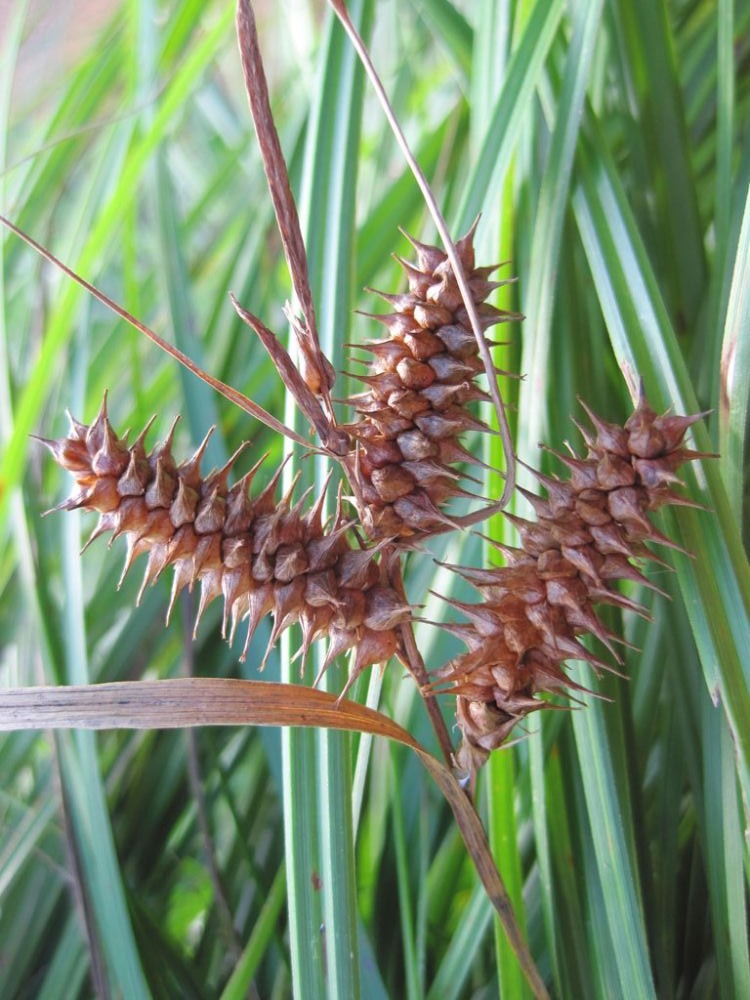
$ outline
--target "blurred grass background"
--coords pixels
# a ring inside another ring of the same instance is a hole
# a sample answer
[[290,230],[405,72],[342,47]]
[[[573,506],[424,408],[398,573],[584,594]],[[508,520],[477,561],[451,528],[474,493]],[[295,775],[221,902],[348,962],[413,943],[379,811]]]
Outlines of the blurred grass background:
[[[675,573],[657,568],[652,577],[673,599],[645,597],[655,622],[612,616],[634,646],[626,655],[628,680],[596,680],[577,664],[572,675],[614,700],[532,719],[528,738],[493,759],[479,785],[492,843],[551,994],[563,997],[750,997],[746,908],[750,739],[748,571],[743,545],[750,324],[750,4],[728,0],[537,0],[358,2],[349,7],[363,29],[392,101],[457,236],[480,210],[479,261],[510,260],[519,280],[502,301],[527,313],[499,362],[527,379],[504,382],[522,459],[555,467],[535,445],[580,441],[569,416],[581,416],[577,395],[608,419],[625,419],[634,372],[642,374],[654,407],[712,411],[695,442],[723,456],[687,476],[689,493],[711,509],[663,518],[696,560],[674,555]],[[323,995],[328,983],[367,997],[523,997],[524,988],[444,804],[412,758],[381,744],[345,738],[334,750],[309,739],[307,772],[283,766],[280,735],[266,732],[207,730],[182,733],[15,734],[0,741],[0,996],[284,997]],[[228,290],[279,332],[289,285],[247,110],[229,4],[132,2],[99,5],[94,26],[77,9],[62,19],[40,59],[36,5],[6,4],[0,46],[0,206],[5,214],[213,373],[281,416],[284,387],[228,303]],[[219,608],[210,608],[193,645],[189,604],[163,629],[169,583],[159,582],[136,610],[137,568],[116,591],[122,556],[100,542],[78,555],[88,526],[75,515],[39,516],[65,495],[68,484],[28,434],[63,435],[66,409],[90,421],[107,389],[114,426],[138,429],[156,412],[152,443],[181,412],[175,451],[182,456],[216,423],[206,468],[250,438],[248,462],[269,450],[268,470],[280,459],[282,443],[212,394],[11,237],[2,242],[0,334],[0,676],[6,685],[168,677],[186,672],[255,677],[269,630],[258,636],[244,665],[218,637]],[[363,286],[400,290],[404,284],[390,253],[409,254],[398,225],[429,241],[433,236],[423,205],[344,40],[322,3],[291,1],[256,7],[276,118],[301,207],[323,337],[342,368],[344,342],[378,336],[376,325],[351,311],[381,308]],[[394,666],[355,689],[433,745],[414,687]],[[457,585],[425,555],[409,558],[406,584],[415,603]],[[306,878],[289,857],[292,890],[287,907],[283,816],[296,804],[296,841],[306,846]],[[479,538],[444,538],[435,554],[475,565],[486,556]],[[418,638],[429,667],[442,665],[456,647],[427,626]],[[353,816],[352,828],[330,830],[330,785],[343,768],[346,788],[335,792]],[[445,613],[430,599],[425,618]],[[280,676],[278,654],[266,672]]]

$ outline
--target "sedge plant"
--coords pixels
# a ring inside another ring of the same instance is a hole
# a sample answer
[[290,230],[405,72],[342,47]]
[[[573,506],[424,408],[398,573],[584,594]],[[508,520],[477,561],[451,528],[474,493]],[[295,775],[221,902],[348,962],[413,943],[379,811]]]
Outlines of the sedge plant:
[[[290,978],[298,995],[459,995],[471,986],[567,995],[741,994],[748,980],[741,800],[747,791],[747,568],[740,537],[746,396],[746,159],[731,155],[744,121],[694,90],[705,22],[718,51],[729,52],[737,28],[731,3],[708,15],[699,4],[680,20],[643,12],[652,30],[645,42],[625,5],[485,4],[472,21],[451,5],[425,4],[425,22],[443,43],[442,58],[468,89],[471,110],[445,102],[420,137],[417,157],[440,182],[443,210],[468,237],[435,245],[412,238],[404,288],[389,284],[383,334],[356,335],[362,350],[343,360],[350,339],[353,257],[359,280],[379,286],[396,224],[423,232],[422,198],[407,175],[382,182],[394,152],[384,132],[358,184],[366,86],[351,43],[332,16],[320,41],[319,80],[280,144],[263,90],[250,6],[240,4],[238,26],[245,81],[273,202],[247,225],[234,211],[211,244],[207,214],[240,161],[225,132],[189,217],[181,217],[178,164],[191,178],[189,149],[169,161],[168,124],[227,35],[224,17],[197,30],[187,5],[157,55],[154,22],[139,4],[107,29],[138,41],[119,50],[144,110],[95,153],[76,275],[110,252],[113,231],[125,232],[123,299],[131,320],[162,283],[143,277],[139,214],[128,193],[146,171],[175,342],[169,351],[269,429],[253,431],[251,470],[230,484],[232,441],[249,437],[237,409],[221,419],[214,395],[185,376],[185,409],[194,441],[214,422],[222,429],[190,459],[176,458],[179,430],[165,428],[158,446],[114,431],[106,408],[81,423],[86,402],[110,388],[109,410],[125,405],[98,314],[88,313],[84,336],[69,342],[76,290],[61,290],[27,380],[15,339],[5,333],[6,484],[19,480],[31,430],[40,431],[77,484],[62,506],[99,512],[95,533],[125,535],[128,563],[145,555],[144,586],[125,575],[117,602],[104,596],[112,559],[100,559],[96,586],[82,575],[75,518],[58,543],[34,496],[4,491],[6,585],[20,580],[31,599],[17,628],[37,620],[46,680],[65,684],[199,673],[279,671],[288,685],[257,685],[250,697],[209,680],[84,689],[85,700],[47,712],[42,694],[22,693],[3,710],[8,727],[74,725],[159,727],[245,721],[350,728],[362,736],[285,730],[282,743],[245,734],[187,748],[188,793],[172,735],[108,736],[100,771],[89,735],[54,742],[64,827],[48,855],[66,849],[79,908],[48,941],[55,950],[48,989],[65,974],[131,995],[282,990]],[[427,763],[452,807],[484,889],[456,849],[454,832],[402,756],[379,761],[370,733],[436,744],[449,767]],[[18,812],[18,839],[8,841],[8,888],[21,907],[44,878],[31,859],[51,820],[40,801]],[[75,115],[91,113],[78,96],[102,68],[93,52],[58,114],[72,135],[23,168],[26,194],[75,153]],[[268,293],[280,280],[257,263],[275,214],[294,288],[288,349],[264,321],[285,297]],[[661,157],[622,123],[603,121],[613,81],[630,94],[667,75],[660,106],[641,110]],[[80,417],[55,438],[35,421],[65,349],[73,376],[55,391]],[[186,233],[213,247],[197,275],[214,293],[203,346],[197,338]],[[334,6],[358,45],[353,25],[378,58],[382,23],[365,3]],[[276,844],[258,849],[274,781],[284,791],[285,870]],[[214,87],[210,114],[196,108],[192,139],[217,135],[239,111]],[[11,992],[36,976],[47,924],[44,917],[8,974]],[[9,749],[9,773],[49,781],[36,740]],[[705,199],[697,124],[715,138],[720,198]],[[195,647],[155,628],[164,603],[201,628]],[[272,366],[258,366],[257,340],[242,337],[220,308],[221,286],[237,288],[234,309],[267,350]],[[510,252],[520,283],[494,282],[481,244]],[[456,778],[488,805],[490,840],[511,898],[496,874],[471,802]],[[633,182],[651,183],[666,231],[654,236]],[[696,414],[713,406],[725,457],[682,467],[715,451]],[[166,367],[141,384],[137,413],[154,407],[171,375]],[[576,393],[584,400],[583,445],[561,451]],[[406,724],[406,733],[337,697],[366,695]],[[493,350],[504,359],[497,373],[484,330],[520,317],[528,319]],[[177,50],[187,53],[155,107],[150,85]],[[120,876],[108,811],[120,838],[144,833]],[[290,686],[308,653],[327,693]],[[175,807],[168,847],[184,860],[165,877],[159,832]],[[286,877],[289,891],[289,956],[277,928]],[[709,80],[726,99],[735,78],[715,60]],[[699,238],[708,219],[717,227],[711,258]],[[120,774],[144,775],[139,805]],[[491,911],[485,889],[500,917],[494,950],[488,947]],[[172,596],[148,585],[173,568]],[[676,38],[687,76],[669,75]],[[628,141],[638,148],[631,175],[620,166]],[[151,881],[145,902],[131,892],[142,875]],[[243,884],[257,897],[237,918]],[[142,598],[138,619],[123,618],[128,601]],[[541,461],[530,445],[541,435],[550,446]],[[235,372],[243,354],[251,370],[238,387]],[[677,503],[675,514],[654,524],[652,513]],[[16,221],[37,233],[31,213],[20,211]],[[399,970],[385,957],[396,934]],[[629,417],[621,402],[625,385],[635,398]],[[283,420],[274,382],[287,386]],[[201,845],[201,865],[191,862],[190,838]],[[392,90],[416,86],[410,68]],[[678,599],[655,607],[649,591]],[[290,191],[299,184],[302,226]],[[493,67],[493,42],[508,61]],[[357,222],[364,191],[371,213]],[[683,273],[664,270],[672,252]],[[282,434],[297,450],[283,459]],[[415,20],[410,43],[427,36]],[[331,664],[350,650],[350,668]],[[398,903],[389,925],[386,896]]]

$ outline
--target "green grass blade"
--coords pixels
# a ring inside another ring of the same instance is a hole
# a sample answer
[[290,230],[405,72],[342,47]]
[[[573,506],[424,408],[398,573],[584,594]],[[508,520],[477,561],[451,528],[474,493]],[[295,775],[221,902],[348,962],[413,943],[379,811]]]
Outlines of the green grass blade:
[[[598,884],[601,888],[603,908],[611,940],[618,943],[608,965],[608,974],[616,977],[617,987],[614,995],[646,997],[656,997],[651,971],[637,876],[633,867],[625,830],[626,823],[617,792],[617,782],[602,716],[602,705],[589,699],[585,710],[573,714],[573,725],[583,781],[583,789],[592,836]],[[590,688],[596,683],[592,670],[585,666],[580,673],[581,683]]]
[[[97,758],[95,734],[78,732],[60,739],[62,777],[71,809],[71,815],[86,891],[90,896],[97,934],[107,962],[111,988],[125,996],[136,998],[150,997],[137,949],[125,897]],[[70,684],[87,683],[89,679],[86,661],[86,647],[82,615],[83,595],[79,552],[80,540],[79,518],[72,517],[63,521],[63,535],[67,602],[66,609],[66,625],[63,636],[67,663],[67,679]]]
[[657,195],[656,214],[661,223],[656,241],[659,254],[674,264],[664,271],[674,285],[669,289],[670,311],[687,319],[697,314],[706,282],[706,268],[684,111],[674,59],[674,44],[667,7],[645,0],[625,1],[618,4],[629,75],[643,113],[632,138],[642,143],[645,163],[652,189]]
[[[196,76],[213,57],[231,22],[230,11],[217,20],[185,58],[180,68],[166,89],[150,128],[132,147],[105,206],[101,207],[94,225],[87,237],[84,250],[72,264],[81,275],[91,277],[97,264],[105,254],[129,202],[129,196],[170,123],[186,99]],[[0,497],[0,523],[2,523],[10,491],[19,481],[27,451],[29,434],[33,431],[46,395],[57,368],[58,359],[68,337],[76,307],[81,298],[80,289],[69,283],[65,289],[49,321],[45,338],[16,407],[13,431],[0,463],[0,475],[8,486]]]
[[[489,828],[490,844],[500,872],[514,906],[522,931],[526,932],[523,896],[523,876],[519,851],[519,833],[516,821],[516,810],[519,776],[512,753],[495,754],[487,764],[487,793],[489,804]],[[495,939],[499,982],[502,994],[520,997],[532,996],[518,962],[502,930],[495,920]]]
[[474,39],[471,27],[463,15],[450,0],[412,0],[414,5],[451,55],[462,74],[468,78],[471,67],[472,49]]
[[284,870],[280,869],[275,878],[270,892],[264,902],[259,918],[255,924],[253,931],[221,995],[220,1000],[245,1000],[257,974],[258,968],[270,943],[286,897],[286,879]]
[[[729,0],[677,4],[427,0],[388,5],[370,2],[372,53],[395,109],[446,214],[466,227],[481,208],[476,264],[512,261],[499,277],[519,276],[493,300],[530,315],[524,331],[500,329],[499,367],[526,373],[535,390],[502,378],[511,423],[533,464],[557,471],[536,437],[561,450],[579,395],[607,419],[626,415],[622,373],[643,372],[656,408],[715,408],[694,446],[723,453],[687,472],[689,494],[711,509],[665,517],[660,524],[698,557],[676,557],[680,580],[655,565],[652,579],[674,595],[670,603],[644,595],[653,623],[622,615],[627,683],[604,678],[599,689],[615,702],[532,716],[521,741],[481,775],[502,783],[489,814],[489,831],[533,953],[554,997],[746,995],[748,984],[746,806],[748,794],[748,588],[741,538],[749,387],[747,273],[750,268],[749,6]],[[513,960],[497,953],[491,915],[444,803],[406,760],[394,773],[388,748],[361,736],[326,761],[316,736],[302,736],[292,763],[284,857],[280,734],[206,729],[197,734],[202,790],[188,787],[182,733],[99,734],[93,749],[68,740],[62,767],[80,864],[69,867],[54,760],[44,739],[16,733],[0,745],[2,886],[0,996],[89,995],[94,957],[103,961],[102,991],[128,973],[107,958],[117,936],[101,890],[105,869],[85,833],[92,809],[76,786],[91,773],[117,848],[109,872],[129,893],[124,910],[149,992],[158,996],[286,995],[445,996],[516,994]],[[226,303],[228,290],[278,332],[289,285],[243,94],[229,6],[208,10],[201,1],[123,0],[91,41],[71,35],[40,64],[38,30],[17,4],[0,41],[0,208],[156,329],[173,328],[209,371],[281,417],[283,385]],[[249,437],[252,448],[237,467],[269,450],[268,470],[280,462],[281,443],[220,400],[193,390],[166,358],[108,319],[12,238],[3,241],[0,436],[13,444],[0,458],[5,519],[0,537],[0,683],[68,680],[72,641],[65,647],[62,515],[38,517],[64,495],[68,479],[24,435],[63,433],[65,407],[90,420],[106,386],[118,431],[158,413],[158,436],[181,409],[175,451],[179,460],[217,419],[229,452]],[[274,113],[296,192],[301,190],[321,329],[337,369],[350,367],[340,344],[382,336],[380,327],[350,311],[388,309],[359,287],[405,290],[390,253],[410,254],[396,227],[431,241],[421,198],[371,97],[351,80],[346,44],[335,50],[329,19],[300,4],[293,23],[269,4],[256,6]],[[89,670],[96,681],[182,673],[187,639],[177,624],[162,630],[169,581],[158,582],[133,611],[139,568],[115,591],[123,547],[101,541],[83,554],[83,601]],[[453,617],[429,591],[476,599],[431,558],[480,566],[484,543],[469,532],[435,540],[406,560],[406,588],[425,619]],[[396,664],[362,677],[353,689],[433,745],[418,691]],[[218,637],[218,600],[209,610],[194,647],[196,673],[254,678],[270,629],[263,623],[243,665]],[[417,641],[431,669],[462,651],[456,637],[420,622]],[[79,871],[90,917],[82,922],[70,884]],[[298,463],[311,486],[324,474],[315,457]],[[279,874],[288,864],[291,925]],[[487,524],[485,533],[515,542],[503,525]],[[352,805],[347,788],[353,751],[357,756]],[[353,942],[358,959],[346,969],[345,941]],[[444,713],[453,727],[454,699],[443,696]],[[196,818],[201,800],[212,848]]]
[[750,288],[747,276],[750,272],[750,191],[749,189],[743,212],[730,289],[722,349],[719,441],[721,468],[730,506],[738,523],[742,524],[743,498],[743,476],[745,465],[747,421],[750,390]]
[[[566,55],[566,68],[554,117],[554,128],[540,191],[531,246],[531,268],[528,278],[529,300],[523,338],[524,347],[521,366],[526,378],[520,389],[519,406],[526,417],[519,424],[517,439],[518,454],[524,461],[533,461],[539,441],[549,437],[549,416],[546,409],[552,401],[548,394],[538,391],[547,379],[552,328],[552,319],[559,268],[563,223],[569,199],[569,186],[586,93],[589,86],[596,40],[602,12],[602,0],[577,5],[573,36]],[[532,477],[527,474],[521,485],[531,486]]]
[[463,190],[460,207],[456,214],[456,230],[463,233],[481,210],[486,196],[499,190],[528,114],[528,110],[561,19],[565,5],[559,0],[537,0],[520,42],[511,59],[502,90],[494,110],[487,124],[486,132],[475,164]]
[[433,979],[426,1000],[458,1000],[465,989],[472,956],[480,947],[492,924],[492,912],[484,893],[476,888],[464,909],[459,927],[454,933]]
[[[319,69],[319,76],[312,97],[301,201],[301,218],[308,255],[310,281],[316,308],[321,347],[337,369],[342,367],[343,332],[350,323],[352,276],[351,269],[355,243],[355,197],[364,75],[342,29],[334,18],[330,18]],[[318,736],[318,772],[315,784],[307,794],[314,796],[307,822],[318,826],[321,891],[299,879],[290,895],[290,908],[297,905],[298,893],[305,913],[314,919],[314,901],[304,902],[304,896],[322,895],[326,973],[332,995],[359,997],[360,986],[351,786],[351,738],[346,734],[325,731]],[[371,3],[353,4],[351,14],[361,28],[373,19]],[[316,462],[315,475],[316,490],[322,490],[328,471],[325,463]],[[286,795],[297,799],[297,775],[289,774]],[[324,686],[340,683],[335,665],[324,679]],[[292,942],[292,953],[310,947],[302,936]],[[315,672],[322,666],[322,649],[314,654]],[[300,980],[297,989],[305,989]]]
[[750,955],[748,951],[748,930],[745,885],[739,875],[743,868],[744,838],[743,833],[745,826],[738,796],[732,740],[725,719],[708,699],[704,699],[705,763],[705,826],[709,843],[707,853],[709,876],[714,888],[711,897],[714,933],[716,942],[718,974],[722,996],[746,996],[750,990]]

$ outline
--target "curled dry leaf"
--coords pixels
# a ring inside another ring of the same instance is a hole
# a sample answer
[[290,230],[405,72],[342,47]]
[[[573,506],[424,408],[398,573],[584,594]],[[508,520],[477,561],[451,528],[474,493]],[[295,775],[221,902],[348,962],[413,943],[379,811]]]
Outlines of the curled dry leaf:
[[407,731],[382,713],[323,691],[278,683],[218,678],[180,678],[155,681],[119,682],[86,686],[17,688],[0,690],[0,731],[72,728],[108,729],[112,728],[159,729],[214,725],[294,726],[341,729],[384,736],[414,750],[446,798],[480,878],[536,997],[548,998],[546,987],[535,965],[513,913],[512,904],[495,865],[482,824],[472,804],[452,772],[425,750]]

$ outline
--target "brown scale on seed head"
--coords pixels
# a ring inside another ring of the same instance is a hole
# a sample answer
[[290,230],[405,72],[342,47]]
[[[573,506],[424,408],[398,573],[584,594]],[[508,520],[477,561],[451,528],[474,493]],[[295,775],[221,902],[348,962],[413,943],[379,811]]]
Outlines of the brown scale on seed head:
[[[347,466],[362,527],[371,538],[407,537],[453,524],[440,510],[449,498],[468,495],[459,485],[454,463],[478,461],[459,444],[458,438],[464,431],[489,429],[468,410],[468,404],[489,397],[476,385],[476,376],[485,370],[447,254],[437,248],[411,240],[417,255],[416,265],[399,259],[407,274],[409,292],[401,294],[378,293],[392,305],[394,312],[376,317],[387,329],[387,338],[360,346],[371,355],[367,373],[356,376],[366,385],[365,391],[347,400],[361,418],[346,428],[356,443],[356,450],[348,457]],[[488,280],[495,267],[475,268],[473,229],[455,245],[465,270],[483,329],[521,317],[483,302],[492,290],[505,283]]]
[[577,638],[585,633],[597,637],[617,663],[621,661],[612,643],[623,641],[606,629],[593,608],[601,602],[646,615],[646,609],[612,588],[617,580],[631,580],[657,590],[630,561],[634,557],[661,562],[644,543],[650,542],[677,547],[651,524],[649,514],[667,504],[695,505],[672,489],[680,483],[675,471],[682,463],[706,456],[681,446],[688,427],[702,416],[657,416],[642,393],[636,409],[624,426],[607,423],[584,406],[594,431],[582,430],[587,450],[586,458],[558,455],[570,474],[567,480],[535,474],[547,492],[545,498],[523,491],[536,513],[536,523],[506,514],[519,531],[521,549],[502,548],[506,566],[480,570],[456,568],[482,595],[478,605],[449,602],[468,618],[468,622],[449,627],[468,648],[437,672],[438,686],[457,695],[457,719],[464,738],[457,759],[470,772],[483,764],[489,752],[505,742],[514,726],[532,712],[551,705],[536,695],[581,690],[561,669],[568,658],[586,660],[597,670],[612,668],[589,651]]
[[301,625],[303,658],[314,639],[325,637],[330,641],[325,665],[351,648],[356,650],[351,680],[368,665],[385,662],[400,652],[398,626],[410,618],[410,611],[391,586],[375,550],[352,549],[347,537],[350,524],[343,519],[340,504],[331,525],[322,524],[323,496],[311,507],[306,507],[307,494],[293,505],[292,489],[279,500],[275,494],[281,469],[261,492],[251,497],[249,488],[262,460],[230,488],[227,477],[237,454],[221,469],[202,477],[199,464],[207,443],[207,437],[190,460],[177,465],[172,453],[173,428],[166,440],[147,454],[144,442],[148,426],[132,445],[116,436],[107,418],[106,401],[90,427],[71,418],[70,434],[62,440],[45,440],[56,461],[73,475],[77,489],[58,509],[83,509],[99,512],[99,521],[88,542],[106,532],[127,537],[127,554],[123,576],[140,553],[149,555],[140,593],[170,565],[174,571],[168,616],[181,589],[201,584],[196,627],[207,606],[218,596],[224,599],[223,633],[232,640],[239,622],[249,620],[243,658],[258,623],[269,612],[275,618],[269,648],[291,624]]

